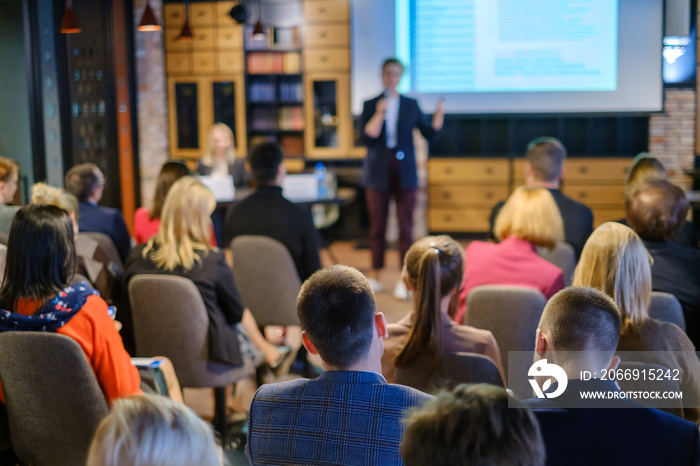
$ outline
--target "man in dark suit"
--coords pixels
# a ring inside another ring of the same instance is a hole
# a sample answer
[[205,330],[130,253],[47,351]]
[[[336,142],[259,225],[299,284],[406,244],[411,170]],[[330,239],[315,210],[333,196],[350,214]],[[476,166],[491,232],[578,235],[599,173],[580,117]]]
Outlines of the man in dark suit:
[[[370,223],[370,245],[372,256],[372,269],[369,280],[376,292],[381,288],[380,273],[384,266],[384,257],[386,249],[386,227],[390,198],[395,198],[399,229],[398,247],[401,265],[405,254],[412,243],[413,212],[415,208],[418,183],[417,169],[413,141],[413,129],[418,128],[426,139],[430,140],[441,130],[444,120],[443,104],[440,100],[430,123],[415,100],[398,94],[397,88],[404,71],[403,65],[397,58],[390,58],[384,61],[382,68],[382,79],[385,90],[381,95],[365,102],[361,118],[362,130],[362,141],[367,148],[367,155],[363,163],[362,183],[364,187]],[[399,297],[406,297],[408,292],[400,279],[394,293]]]
[[65,180],[66,190],[75,195],[79,202],[79,230],[83,232],[95,232],[104,234],[110,237],[116,248],[123,264],[130,249],[130,236],[121,212],[116,209],[97,205],[103,195],[105,180],[104,176],[100,169],[93,163],[82,163],[71,168],[66,175]]
[[403,427],[403,419],[408,409],[422,404],[433,397],[411,388],[387,383],[382,375],[381,359],[383,351],[383,341],[388,335],[384,315],[377,312],[373,293],[367,279],[357,269],[337,265],[318,271],[304,283],[297,301],[297,312],[304,331],[302,335],[303,344],[310,353],[320,355],[324,371],[317,380],[299,379],[288,382],[262,385],[257,391],[251,405],[247,449],[252,464],[402,465],[399,451]]
[[[645,465],[697,465],[700,461],[700,436],[697,425],[665,412],[644,406],[623,397],[615,381],[601,379],[601,370],[615,370],[621,359],[614,355],[618,343],[621,323],[618,308],[608,296],[592,288],[572,287],[561,291],[549,300],[543,312],[536,334],[536,353],[539,360],[533,367],[540,367],[542,373],[555,376],[558,380],[548,389],[540,389],[539,398],[524,401],[525,405],[533,409],[539,422],[547,453],[547,465],[620,465],[624,464]],[[586,399],[583,393],[593,393],[613,395],[605,399]],[[580,380],[583,370],[597,375],[598,379]],[[560,386],[564,386],[564,392],[557,395]],[[552,371],[552,365],[560,366]],[[652,381],[649,390],[654,390]]]
[[[565,241],[573,247],[578,258],[586,241],[593,230],[593,215],[590,208],[565,196],[558,188],[563,175],[563,164],[566,157],[566,149],[560,141],[552,137],[538,137],[528,144],[526,155],[525,181],[527,186],[534,187],[540,187],[548,189],[554,198],[563,220]],[[496,218],[506,201],[501,201],[493,208],[490,218],[490,236],[494,238],[493,232]]]

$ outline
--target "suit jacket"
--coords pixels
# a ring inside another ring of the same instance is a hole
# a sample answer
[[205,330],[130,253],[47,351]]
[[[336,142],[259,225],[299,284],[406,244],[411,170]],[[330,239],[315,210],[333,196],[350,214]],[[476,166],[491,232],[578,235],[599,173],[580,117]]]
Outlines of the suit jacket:
[[432,397],[412,388],[387,383],[381,375],[373,372],[347,371],[329,371],[321,374],[317,380],[299,379],[288,382],[263,385],[258,389],[252,402],[250,411],[247,450],[252,465],[280,464],[349,465],[402,465],[399,449],[404,426],[402,422],[407,409],[421,405]]
[[630,465],[641,466],[673,465],[680,466],[700,465],[700,437],[697,425],[665,412],[647,407],[630,400],[612,400],[608,403],[598,403],[598,408],[570,408],[561,398],[568,402],[567,394],[580,391],[619,391],[613,382],[596,380],[585,381],[569,379],[566,392],[557,399],[525,399],[524,404],[533,410],[538,420],[545,445],[548,466]]
[[130,248],[130,236],[121,213],[119,210],[86,202],[79,202],[79,230],[86,232],[95,232],[105,234],[111,238],[123,263],[125,260]]
[[[416,100],[400,95],[397,128],[397,158],[399,162],[399,176],[401,188],[406,190],[418,188],[417,168],[413,140],[413,129],[418,128],[426,139],[431,140],[438,134],[419,107]],[[361,140],[367,148],[367,155],[363,162],[362,184],[364,187],[385,192],[389,190],[389,161],[386,156],[386,122],[383,126],[381,132],[377,138],[372,138],[364,132],[364,127],[375,113],[377,101],[385,96],[382,94],[365,102],[361,118],[362,133]]]
[[[573,200],[565,195],[558,189],[549,189],[558,207],[563,220],[565,241],[573,246],[577,256],[579,257],[585,243],[593,230],[593,215],[591,209],[583,204]],[[495,221],[499,212],[505,203],[505,201],[500,201],[493,209],[490,218],[490,236],[495,240],[494,231]]]

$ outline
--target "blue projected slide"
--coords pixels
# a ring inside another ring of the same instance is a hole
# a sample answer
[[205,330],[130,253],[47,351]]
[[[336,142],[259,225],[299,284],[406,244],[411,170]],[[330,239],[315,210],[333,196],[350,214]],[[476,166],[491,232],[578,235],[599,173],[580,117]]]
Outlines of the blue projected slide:
[[413,0],[396,0],[395,44],[397,56],[405,62],[409,71],[402,82],[401,91],[425,94],[499,92],[615,91],[618,83],[618,0],[580,0],[573,2],[558,0]]

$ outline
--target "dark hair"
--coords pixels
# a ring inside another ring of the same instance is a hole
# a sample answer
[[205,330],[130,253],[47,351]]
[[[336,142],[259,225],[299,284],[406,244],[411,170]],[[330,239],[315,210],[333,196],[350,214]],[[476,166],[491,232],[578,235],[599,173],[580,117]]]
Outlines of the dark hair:
[[275,181],[279,165],[283,162],[283,152],[280,144],[269,142],[256,145],[250,152],[248,156],[248,160],[252,170],[253,176],[258,184],[268,184]]
[[72,194],[81,202],[85,202],[104,181],[104,177],[98,167],[93,163],[84,163],[73,166],[67,173],[65,177],[65,183],[66,189]]
[[369,351],[373,336],[376,307],[374,296],[368,281],[362,273],[351,267],[335,265],[316,272],[304,282],[297,299],[297,313],[302,327],[324,361],[339,368],[349,367],[363,358]]
[[434,357],[427,377],[437,369],[442,351],[442,329],[441,300],[460,286],[463,276],[463,250],[459,244],[449,236],[425,237],[415,242],[407,252],[405,258],[404,273],[414,289],[414,306],[416,314],[416,320],[405,345],[395,359],[395,366],[402,369],[415,359],[427,354]]
[[72,223],[66,211],[55,206],[31,204],[20,209],[14,217],[9,234],[5,273],[0,294],[0,305],[6,309],[15,309],[19,299],[45,300],[66,286],[73,275],[75,270],[76,256]]
[[387,66],[394,65],[400,67],[403,73],[404,69],[405,69],[403,64],[399,59],[394,57],[390,57],[390,58],[385,59],[382,64],[382,72]]
[[183,161],[168,161],[161,167],[156,184],[151,207],[149,211],[149,218],[152,219],[160,218],[163,205],[167,194],[175,181],[190,174],[190,171]]
[[683,190],[665,179],[654,179],[646,182],[635,189],[626,199],[626,217],[630,227],[645,241],[657,241],[672,240],[680,229],[684,225],[689,208],[689,203]]
[[407,418],[400,451],[406,466],[469,466],[473,465],[524,466],[543,466],[545,462],[545,447],[538,423],[532,411],[515,398],[510,398],[503,388],[492,385],[480,384],[473,385],[461,384],[451,392],[442,393],[416,410]]
[[529,143],[527,147],[526,158],[530,164],[535,178],[540,181],[552,182],[557,180],[561,173],[563,168],[563,163],[567,155],[564,145],[557,138],[544,136],[536,138]]
[[553,351],[593,351],[608,352],[615,351],[618,344],[621,326],[621,320],[620,313],[614,301],[604,293],[593,288],[583,287],[570,287],[558,292],[547,302],[538,327],[548,331],[548,341]]

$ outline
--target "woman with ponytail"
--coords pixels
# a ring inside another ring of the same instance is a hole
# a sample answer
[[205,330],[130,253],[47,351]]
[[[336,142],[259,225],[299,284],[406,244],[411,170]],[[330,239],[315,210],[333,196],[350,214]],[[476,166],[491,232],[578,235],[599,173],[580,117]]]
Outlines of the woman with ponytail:
[[469,352],[482,354],[490,358],[503,374],[499,347],[491,332],[457,324],[450,319],[448,312],[456,305],[464,270],[463,249],[457,242],[448,236],[425,237],[414,243],[405,255],[402,277],[408,289],[414,292],[414,311],[397,323],[388,326],[389,338],[384,342],[385,349],[382,361],[383,374],[389,383],[394,382],[396,369],[407,366],[417,358],[427,355],[432,356],[431,373],[436,370],[440,363],[442,353]]

